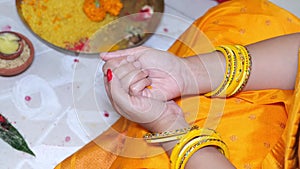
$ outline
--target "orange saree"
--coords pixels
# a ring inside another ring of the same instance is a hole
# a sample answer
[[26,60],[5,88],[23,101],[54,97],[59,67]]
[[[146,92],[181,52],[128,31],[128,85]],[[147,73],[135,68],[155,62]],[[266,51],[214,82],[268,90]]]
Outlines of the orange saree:
[[[298,74],[295,90],[284,90],[274,89],[258,91],[248,91],[240,93],[234,97],[225,99],[207,98],[203,96],[196,96],[182,99],[177,102],[183,108],[187,121],[203,126],[213,127],[220,133],[230,152],[230,161],[238,168],[250,169],[259,168],[274,169],[278,168],[293,169],[298,165],[297,154],[299,133],[300,107],[300,74]],[[214,46],[225,44],[241,44],[245,45],[276,36],[293,33],[300,32],[300,19],[266,0],[232,0],[223,3],[211,9],[203,16],[194,22],[193,26],[202,31]],[[170,169],[168,156],[159,145],[149,145],[142,141],[142,137],[147,131],[135,123],[121,117],[113,126],[94,140],[56,166],[56,169],[97,169],[120,168],[124,169],[147,168]],[[200,45],[203,39],[198,37],[197,33],[190,28],[176,41],[169,51],[181,57],[186,57],[211,50],[210,48]]]

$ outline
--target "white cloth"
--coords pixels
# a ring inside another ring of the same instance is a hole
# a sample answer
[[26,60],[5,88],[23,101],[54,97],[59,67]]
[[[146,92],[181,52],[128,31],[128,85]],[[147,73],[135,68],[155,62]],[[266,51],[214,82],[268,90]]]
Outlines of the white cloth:
[[[77,57],[65,54],[55,50],[45,44],[29,31],[22,22],[17,12],[14,0],[0,0],[0,31],[9,30],[21,33],[27,37],[33,43],[35,51],[35,55],[33,63],[26,71],[19,75],[11,77],[0,77],[0,111],[20,132],[24,137],[29,146],[35,153],[36,157],[31,156],[13,149],[6,143],[0,140],[0,159],[1,169],[51,169],[57,164],[83,146],[106,129],[120,117],[114,112],[106,95],[103,84],[101,68],[104,63],[96,56],[87,57],[81,56]],[[174,16],[163,17],[155,35],[148,40],[145,45],[159,49],[166,50],[171,44],[191,23],[193,19],[178,17],[179,13]],[[174,8],[166,8],[167,12],[174,13]]]

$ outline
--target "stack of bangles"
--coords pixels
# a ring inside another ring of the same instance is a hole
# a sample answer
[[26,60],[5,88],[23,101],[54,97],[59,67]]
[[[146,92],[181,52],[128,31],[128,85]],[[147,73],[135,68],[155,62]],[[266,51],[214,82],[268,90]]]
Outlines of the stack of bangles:
[[223,45],[216,47],[216,50],[222,53],[224,56],[226,60],[226,69],[223,81],[222,82],[216,89],[210,92],[205,94],[205,96],[210,97],[230,97],[243,90],[248,80],[250,75],[252,62],[251,60],[251,56],[248,51],[246,47],[241,45]]
[[[222,140],[218,133],[211,129],[205,129],[195,126],[173,131],[169,131],[161,133],[148,133],[144,135],[144,139],[149,143],[159,143],[177,140],[180,140],[174,147],[170,157],[171,163],[171,169],[183,169],[185,166],[189,158],[197,151],[202,148],[209,146],[213,146],[217,148],[225,157],[229,158],[229,154],[228,149],[226,145]],[[229,97],[234,95],[243,90],[248,80],[250,75],[252,62],[251,57],[248,51],[245,46],[239,45],[224,45],[216,47],[216,51],[221,52],[224,56],[226,60],[226,69],[223,81],[216,89],[210,92],[205,94],[205,96],[210,97]]]
[[197,126],[191,127],[177,130],[160,133],[148,133],[144,135],[144,139],[149,143],[159,143],[177,140],[180,140],[174,147],[170,157],[171,163],[171,169],[183,169],[190,158],[195,152],[202,148],[209,146],[213,146],[217,148],[222,154],[229,158],[229,154],[228,149],[225,143],[221,139],[218,133],[211,129],[204,129]]

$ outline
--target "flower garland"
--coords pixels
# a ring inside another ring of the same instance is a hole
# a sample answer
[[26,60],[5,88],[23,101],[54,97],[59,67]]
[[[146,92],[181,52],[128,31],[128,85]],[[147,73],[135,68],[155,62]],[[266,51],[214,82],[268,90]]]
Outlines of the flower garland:
[[0,138],[11,146],[17,150],[27,153],[31,155],[35,156],[35,155],[30,149],[25,141],[25,140],[14,126],[12,126],[10,122],[1,114],[0,115]]

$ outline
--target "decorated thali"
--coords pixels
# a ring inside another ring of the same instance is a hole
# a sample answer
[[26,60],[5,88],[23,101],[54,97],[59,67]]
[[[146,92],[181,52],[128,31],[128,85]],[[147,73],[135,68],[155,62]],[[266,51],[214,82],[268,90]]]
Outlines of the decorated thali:
[[164,0],[75,0],[66,0],[62,1],[54,0],[16,0],[17,11],[21,19],[28,29],[46,44],[60,51],[72,54],[94,54],[99,52],[119,49],[123,49],[140,45],[146,41],[156,29],[161,19],[160,15],[155,15],[155,13],[162,13],[164,10]]

